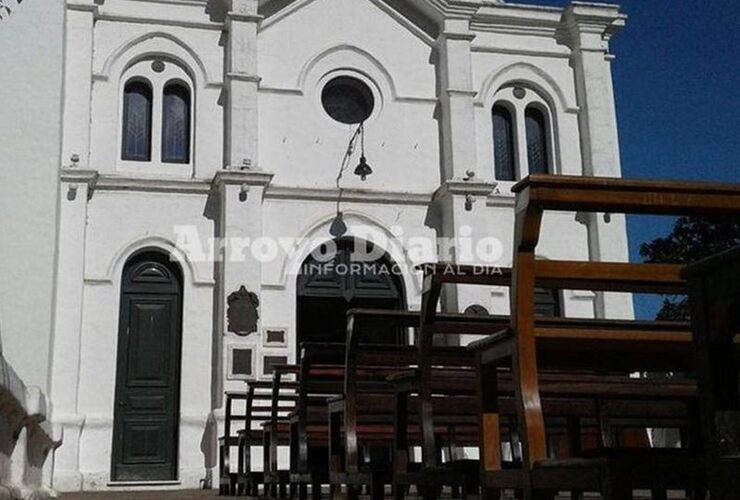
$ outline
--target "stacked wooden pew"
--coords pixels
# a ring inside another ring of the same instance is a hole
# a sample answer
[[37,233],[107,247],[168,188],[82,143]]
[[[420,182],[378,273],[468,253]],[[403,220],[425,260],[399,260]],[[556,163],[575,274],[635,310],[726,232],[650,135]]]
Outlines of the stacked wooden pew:
[[712,257],[688,267],[682,275],[688,279],[692,322],[697,359],[697,371],[700,394],[702,448],[709,471],[708,480],[712,498],[727,499],[740,498],[740,485],[737,480],[740,475],[740,312],[740,246]]
[[[511,293],[511,327],[474,345],[481,358],[480,374],[490,391],[495,391],[491,366],[509,366],[513,377],[523,452],[522,466],[512,472],[498,468],[495,448],[484,452],[483,484],[495,494],[500,487],[516,485],[524,489],[528,497],[550,497],[557,490],[597,490],[606,498],[631,498],[633,488],[652,488],[656,497],[664,496],[666,487],[702,491],[705,479],[702,461],[698,450],[672,450],[607,448],[593,455],[561,460],[548,457],[544,414],[541,402],[540,372],[546,368],[582,373],[646,371],[657,372],[686,372],[693,368],[694,356],[691,333],[685,325],[601,320],[579,324],[566,320],[559,324],[539,325],[534,314],[534,295],[536,286],[600,291],[686,293],[685,281],[680,276],[682,266],[676,265],[558,261],[539,260],[535,258],[544,210],[675,215],[718,216],[740,214],[740,187],[691,183],[675,183],[554,176],[531,176],[514,187],[517,194],[513,273]],[[497,433],[495,400],[491,399],[482,411],[485,447]],[[615,395],[626,393],[628,388],[619,388]],[[596,390],[592,396],[601,397],[604,391]]]
[[[535,310],[536,289],[573,289],[609,292],[687,293],[686,276],[703,276],[716,268],[709,265],[682,276],[683,266],[673,265],[537,260],[535,256],[545,210],[680,215],[739,216],[740,186],[532,175],[517,185],[514,268],[487,268],[440,263],[421,266],[424,282],[421,311],[350,310],[345,343],[302,344],[299,365],[279,367],[271,383],[251,383],[246,393],[248,415],[236,441],[225,436],[224,446],[239,446],[239,471],[234,475],[222,466],[222,492],[258,494],[261,483],[267,496],[285,495],[288,489],[303,500],[310,485],[314,500],[320,498],[323,485],[330,485],[331,496],[355,498],[364,490],[376,500],[383,498],[390,484],[396,499],[404,498],[413,486],[422,497],[435,500],[446,486],[453,496],[478,494],[498,499],[503,490],[513,490],[529,498],[552,498],[558,491],[569,491],[573,499],[594,490],[607,499],[630,499],[634,489],[651,489],[654,499],[666,498],[668,489],[682,489],[701,499],[708,482],[720,498],[734,498],[730,484],[739,467],[738,394],[734,384],[727,392],[718,377],[736,374],[738,366],[694,338],[688,323],[672,322],[538,317]],[[438,312],[443,285],[510,286],[511,316],[450,314]],[[271,399],[269,416],[263,426],[264,473],[251,472],[249,448],[260,440],[251,425],[261,417],[252,404],[258,394]],[[682,436],[680,449],[662,449],[650,447],[647,428],[678,428]],[[738,313],[727,308],[724,298],[724,349],[736,355]],[[708,299],[694,299],[694,330],[708,331],[717,326],[699,312]],[[409,343],[378,345],[364,332],[377,332],[380,326]],[[290,446],[290,470],[278,470],[277,446]],[[706,278],[693,287],[693,295],[710,296]],[[480,335],[481,339],[463,347],[458,336]],[[700,407],[694,372],[699,347]],[[288,390],[295,407],[278,409]],[[467,448],[477,448],[479,459],[465,458]],[[727,284],[727,295],[737,302],[737,289]],[[286,383],[280,370],[295,374],[297,379]],[[651,372],[655,378],[634,378],[634,372]],[[413,461],[413,447],[421,448],[421,461]],[[725,367],[721,373],[710,369],[713,362]]]

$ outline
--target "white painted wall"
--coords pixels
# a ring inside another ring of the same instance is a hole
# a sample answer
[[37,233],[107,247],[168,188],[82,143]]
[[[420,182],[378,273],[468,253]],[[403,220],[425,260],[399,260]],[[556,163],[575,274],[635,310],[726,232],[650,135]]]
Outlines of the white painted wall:
[[0,163],[0,320],[3,338],[3,353],[27,385],[35,385],[46,391],[48,387],[50,336],[52,332],[57,222],[57,201],[58,170],[60,162],[63,62],[63,34],[64,2],[60,0],[27,1],[15,6],[13,14],[0,23],[0,43],[3,48],[3,69],[0,74],[0,149],[2,156]]

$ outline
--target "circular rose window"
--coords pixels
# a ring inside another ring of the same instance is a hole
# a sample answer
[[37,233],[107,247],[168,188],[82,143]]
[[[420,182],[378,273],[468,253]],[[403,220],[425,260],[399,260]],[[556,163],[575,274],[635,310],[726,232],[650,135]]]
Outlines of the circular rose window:
[[369,86],[359,79],[347,76],[339,76],[331,80],[324,86],[321,97],[323,106],[328,115],[336,121],[347,124],[359,124],[371,116],[376,101]]

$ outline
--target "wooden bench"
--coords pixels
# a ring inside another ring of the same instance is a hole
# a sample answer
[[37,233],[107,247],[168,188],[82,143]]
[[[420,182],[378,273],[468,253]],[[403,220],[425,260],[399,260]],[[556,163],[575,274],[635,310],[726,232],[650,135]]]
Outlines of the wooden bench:
[[700,391],[703,452],[710,470],[709,485],[712,498],[740,498],[740,486],[737,480],[740,475],[740,255],[740,246],[687,267],[682,276],[688,280],[692,323],[697,356],[697,372]]
[[231,470],[231,452],[233,448],[238,446],[238,438],[236,430],[233,425],[236,422],[244,422],[248,413],[235,411],[234,404],[235,402],[247,400],[247,392],[239,392],[227,391],[225,394],[225,407],[224,434],[218,439],[219,447],[219,493],[223,495],[237,495],[237,472]]
[[[394,486],[399,493],[409,486],[437,488],[444,485],[471,491],[476,488],[478,475],[476,464],[470,461],[453,460],[440,467],[440,439],[445,437],[439,432],[440,424],[447,422],[458,422],[449,429],[466,429],[451,439],[452,431],[446,437],[448,441],[477,446],[478,442],[477,425],[465,427],[460,424],[471,419],[477,423],[477,407],[471,399],[475,394],[475,381],[473,375],[474,357],[468,353],[457,353],[456,367],[446,370],[440,369],[445,360],[423,361],[432,359],[426,353],[417,358],[420,367],[434,367],[431,391],[436,397],[426,399],[434,410],[422,417],[422,426],[432,430],[425,434],[425,462],[422,468],[409,466],[407,449],[409,444],[404,434],[409,422],[404,419],[396,425],[396,438]],[[504,268],[484,268],[480,266],[464,266],[441,263],[421,266],[424,271],[424,304],[429,313],[425,324],[418,317],[418,313],[406,311],[357,311],[348,324],[348,345],[352,345],[352,319],[374,320],[386,323],[390,329],[398,321],[405,326],[422,325],[428,343],[418,348],[425,353],[435,351],[433,335],[483,334],[493,332],[508,325],[510,320],[505,316],[475,316],[436,313],[436,302],[442,283],[459,283],[485,285],[509,285],[511,272]],[[410,398],[411,404],[406,399],[412,394],[421,392],[422,369],[392,376],[398,394],[396,414],[404,415],[409,407],[414,408],[418,402]],[[557,407],[580,408],[580,412],[569,412],[568,417],[589,415],[589,409],[575,400],[562,400],[563,397],[583,397],[583,391],[576,391],[576,395],[568,394],[568,380],[561,379],[559,384],[554,379],[550,392],[562,399],[551,403]],[[372,476],[359,472],[355,470],[349,475],[360,482],[369,481]],[[618,387],[614,380],[609,387],[613,392],[630,383],[621,376]],[[461,367],[470,368],[467,380],[459,380]],[[554,318],[544,323],[548,326],[558,326],[564,322]],[[348,347],[348,368],[358,361],[351,361],[352,348]],[[367,353],[371,347],[363,345],[361,349],[354,349],[359,353]],[[588,320],[572,320],[571,324],[582,326]],[[376,470],[374,476],[377,483],[381,471]],[[456,399],[438,397],[445,393]],[[347,470],[351,470],[354,461],[350,460]],[[447,455],[456,457],[452,448]],[[350,442],[349,449],[357,447]],[[445,406],[439,402],[453,403]],[[351,420],[352,412],[346,411]],[[352,394],[348,385],[347,394]]]
[[[290,377],[297,378],[300,370],[300,365],[273,365],[272,392],[269,419],[262,424],[263,470],[264,496],[271,498],[285,498],[290,484],[290,469],[283,469],[279,468],[278,453],[279,447],[291,446],[290,416],[295,410],[297,403],[297,395],[299,384],[298,380],[286,380]],[[294,403],[293,406],[281,404],[284,400]]]
[[[244,428],[238,432],[238,444],[237,495],[244,494],[255,496],[259,495],[259,486],[264,484],[264,472],[255,470],[251,452],[252,446],[263,446],[263,429],[255,429],[253,424],[261,425],[272,420],[275,411],[278,420],[287,420],[288,415],[294,411],[297,395],[281,391],[277,397],[277,406],[273,408],[273,399],[275,395],[273,388],[273,381],[251,381],[247,383],[246,418]],[[285,373],[295,368],[288,365],[280,365],[279,372]],[[281,383],[283,389],[291,390],[290,383]],[[263,453],[269,450],[263,449]]]
[[[512,188],[517,195],[511,299],[512,322],[510,328],[479,344],[484,388],[495,394],[495,365],[508,364],[513,373],[523,449],[523,466],[514,473],[495,469],[496,445],[487,448],[486,485],[500,487],[518,474],[528,499],[537,495],[549,497],[554,489],[597,489],[607,498],[629,498],[633,487],[701,488],[702,466],[697,456],[682,451],[646,450],[628,454],[621,450],[571,461],[548,460],[539,373],[544,363],[551,363],[557,368],[561,359],[567,369],[593,370],[600,368],[604,356],[610,369],[655,371],[684,370],[693,358],[691,335],[684,325],[652,324],[631,326],[617,321],[574,326],[568,321],[553,325],[539,325],[534,313],[535,288],[543,284],[555,288],[627,292],[686,293],[685,282],[680,275],[682,267],[678,265],[559,261],[542,261],[535,258],[543,212],[549,210],[676,215],[737,215],[740,211],[740,187],[714,184],[637,181],[617,179],[532,175]],[[484,445],[497,433],[496,397],[483,398]],[[660,465],[671,462],[670,472]]]
[[[415,311],[356,309],[348,312],[344,389],[344,395],[330,402],[332,484],[346,486],[350,497],[356,496],[360,486],[368,486],[374,498],[382,498],[385,485],[391,484],[393,478],[390,451],[393,444],[403,442],[403,452],[406,456],[410,443],[408,438],[399,439],[395,426],[398,392],[392,375],[409,369],[416,364],[418,357],[416,346],[373,344],[371,339],[363,335],[363,329],[374,333],[379,327],[391,330],[404,330],[408,337],[408,329],[419,325],[419,313]],[[435,362],[451,365],[467,364],[471,357],[464,349],[440,346],[433,351]],[[445,315],[447,321],[468,320],[467,315]],[[373,452],[363,461],[360,453],[363,445],[365,450]],[[412,433],[416,443],[419,438],[418,423],[414,422],[416,429]],[[405,425],[401,432],[409,434]],[[395,453],[394,462],[400,454]],[[416,412],[410,416],[416,418]],[[449,428],[458,427],[450,424]]]
[[291,453],[290,482],[297,489],[298,497],[302,500],[307,497],[307,487],[311,485],[311,494],[314,499],[320,499],[322,485],[329,484],[329,431],[327,406],[329,400],[342,394],[344,375],[344,343],[305,342],[300,345],[300,364],[297,410],[290,416],[290,443]]

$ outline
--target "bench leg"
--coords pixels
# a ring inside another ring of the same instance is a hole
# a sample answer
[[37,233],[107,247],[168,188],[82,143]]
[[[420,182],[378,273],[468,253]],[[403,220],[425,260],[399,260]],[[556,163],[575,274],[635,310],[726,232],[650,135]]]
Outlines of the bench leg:
[[373,482],[371,486],[371,496],[372,500],[383,500],[385,495],[385,485],[380,482]]
[[629,481],[625,481],[623,477],[620,477],[610,474],[604,482],[602,492],[603,500],[633,500],[632,492],[633,494],[632,486]]
[[533,490],[533,500],[552,500],[555,498],[556,492],[551,490]]
[[651,496],[652,500],[667,500],[667,492],[665,488],[663,487],[654,487],[651,491]]
[[408,493],[408,487],[404,485],[394,484],[392,487],[392,495],[394,500],[405,500]]
[[343,500],[342,493],[342,486],[338,484],[332,484],[330,485],[330,489],[329,496],[330,500]]
[[421,495],[424,500],[437,500],[441,493],[441,488],[436,487],[432,486],[421,486]]
[[501,500],[501,496],[502,492],[500,489],[494,488],[489,488],[481,487],[481,500]]
[[321,484],[317,483],[313,483],[311,487],[312,499],[313,500],[321,500]]
[[353,485],[347,485],[347,500],[358,500],[359,498],[359,489],[357,486]]
[[300,500],[307,500],[307,485],[303,483],[301,483],[297,485],[298,498]]

